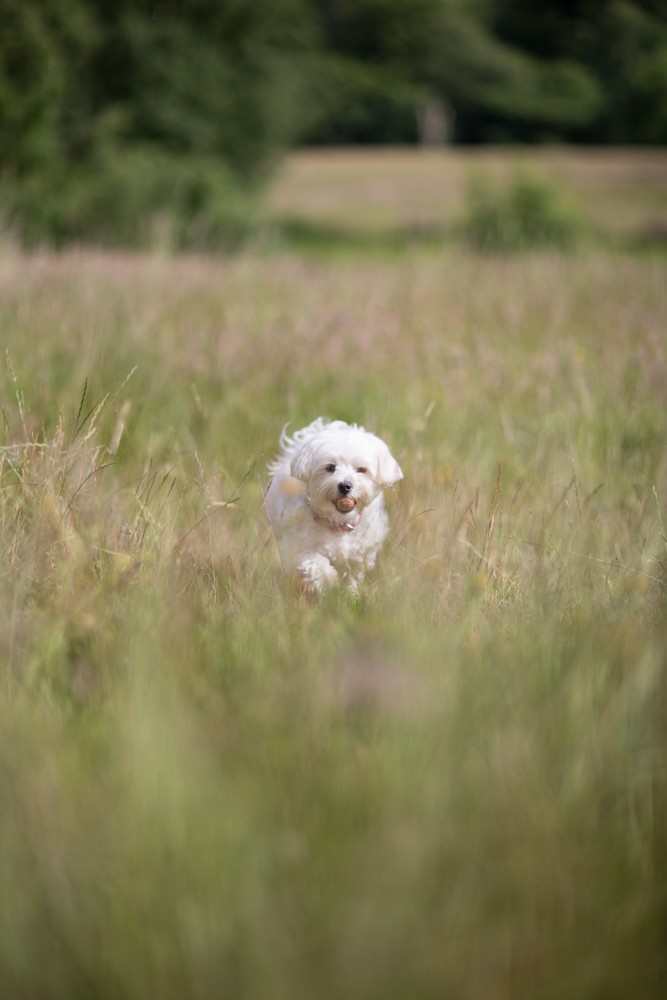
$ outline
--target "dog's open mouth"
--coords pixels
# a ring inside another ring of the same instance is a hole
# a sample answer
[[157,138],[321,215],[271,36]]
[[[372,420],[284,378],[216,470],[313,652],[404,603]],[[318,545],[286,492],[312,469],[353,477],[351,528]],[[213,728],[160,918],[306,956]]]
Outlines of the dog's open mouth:
[[347,496],[341,497],[334,501],[335,506],[339,513],[346,514],[351,512],[356,506],[357,502],[354,498]]

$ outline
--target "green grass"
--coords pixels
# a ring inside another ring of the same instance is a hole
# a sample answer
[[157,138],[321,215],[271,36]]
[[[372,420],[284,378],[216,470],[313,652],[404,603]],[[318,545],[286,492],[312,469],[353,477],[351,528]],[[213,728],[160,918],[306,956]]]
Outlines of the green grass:
[[[667,289],[664,259],[588,253],[481,256],[451,249],[435,254],[307,256],[246,254],[233,259],[145,257],[78,252],[63,256],[0,256],[0,398],[0,654],[0,987],[12,998],[378,998],[645,998],[662,996],[667,895],[667,594],[665,425]],[[394,528],[380,567],[358,602],[336,592],[317,605],[306,603],[283,580],[261,506],[265,466],[287,419],[295,427],[321,413],[361,421],[388,440],[407,477],[388,497]]]

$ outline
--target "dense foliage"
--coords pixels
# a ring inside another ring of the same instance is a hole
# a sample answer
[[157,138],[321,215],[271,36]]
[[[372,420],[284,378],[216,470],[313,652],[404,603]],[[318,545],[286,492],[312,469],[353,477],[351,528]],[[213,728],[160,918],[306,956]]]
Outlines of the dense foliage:
[[423,110],[436,107],[445,133],[457,141],[542,140],[655,143],[667,141],[667,16],[660,0],[545,0],[538,5],[525,0],[176,0],[0,0],[0,175],[5,222],[21,229],[26,237],[65,239],[87,236],[123,242],[142,242],[171,217],[167,237],[179,244],[215,242],[248,214],[237,193],[255,187],[282,149],[293,142],[413,142],[423,135]]
[[299,59],[312,49],[298,0],[225,0],[190,0],[188,4],[143,0],[24,0],[0,0],[3,31],[0,41],[0,160],[5,204],[10,206],[10,225],[15,222],[28,238],[46,235],[59,240],[91,235],[103,241],[144,243],[168,219],[171,231],[163,235],[179,244],[218,241],[222,232],[236,231],[239,215],[239,190],[252,189],[300,121],[301,91],[307,74]]
[[350,113],[349,93],[343,92],[340,104],[328,107],[313,135],[325,139],[385,140],[388,130],[392,138],[409,139],[415,136],[415,115],[404,115],[407,82],[413,87],[412,105],[433,95],[443,101],[451,117],[454,139],[469,141],[565,139],[604,142],[667,142],[667,13],[661,0],[541,0],[386,0],[320,0],[326,49],[355,99]]

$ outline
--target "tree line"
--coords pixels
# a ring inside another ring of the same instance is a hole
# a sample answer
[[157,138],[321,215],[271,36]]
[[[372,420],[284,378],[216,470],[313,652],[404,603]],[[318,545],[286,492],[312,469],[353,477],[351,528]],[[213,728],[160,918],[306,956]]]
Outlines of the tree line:
[[261,181],[282,150],[295,143],[417,142],[423,132],[424,115],[435,108],[449,139],[455,142],[514,142],[663,143],[667,141],[667,4],[661,0],[399,0],[0,0],[0,196],[16,215],[48,229],[78,212],[101,213],[121,195],[139,207],[152,198],[157,206],[178,191],[185,213],[194,214],[209,188],[249,190]]

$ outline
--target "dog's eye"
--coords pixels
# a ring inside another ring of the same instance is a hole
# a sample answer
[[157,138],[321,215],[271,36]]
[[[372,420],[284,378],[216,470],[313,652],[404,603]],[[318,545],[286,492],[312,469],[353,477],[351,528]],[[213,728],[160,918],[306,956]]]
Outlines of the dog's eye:
[[365,467],[358,467],[356,471],[361,474],[367,474],[369,470]]
[[336,465],[334,463],[330,463],[325,466],[325,470],[329,473],[333,473],[336,469]]

